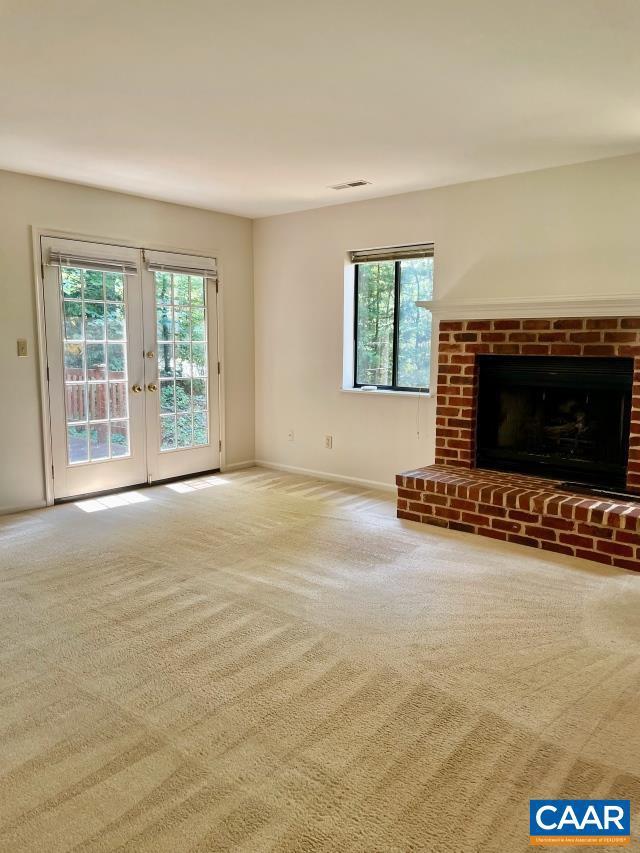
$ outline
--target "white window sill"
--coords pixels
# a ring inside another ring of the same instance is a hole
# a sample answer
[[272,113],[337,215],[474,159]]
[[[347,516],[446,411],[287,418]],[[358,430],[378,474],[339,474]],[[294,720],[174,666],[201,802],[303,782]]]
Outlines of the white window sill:
[[343,387],[339,390],[343,393],[347,393],[359,395],[380,396],[385,396],[402,397],[427,398],[431,396],[429,391],[420,392],[412,391],[406,391],[383,389],[369,389],[349,387]]

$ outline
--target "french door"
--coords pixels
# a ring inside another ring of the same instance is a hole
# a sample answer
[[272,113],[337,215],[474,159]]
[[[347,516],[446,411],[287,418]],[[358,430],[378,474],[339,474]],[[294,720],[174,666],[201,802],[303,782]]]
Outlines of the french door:
[[216,272],[215,259],[54,238],[42,238],[42,253],[54,492],[56,500],[144,483],[216,468],[220,465]]

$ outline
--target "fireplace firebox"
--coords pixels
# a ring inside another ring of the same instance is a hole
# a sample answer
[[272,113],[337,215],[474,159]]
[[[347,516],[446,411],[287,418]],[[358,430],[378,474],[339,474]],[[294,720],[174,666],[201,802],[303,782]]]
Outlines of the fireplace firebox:
[[634,363],[632,358],[622,358],[479,355],[478,360],[478,400],[476,434],[476,465],[480,468],[531,474],[552,479],[566,479],[603,488],[624,489],[627,470]]

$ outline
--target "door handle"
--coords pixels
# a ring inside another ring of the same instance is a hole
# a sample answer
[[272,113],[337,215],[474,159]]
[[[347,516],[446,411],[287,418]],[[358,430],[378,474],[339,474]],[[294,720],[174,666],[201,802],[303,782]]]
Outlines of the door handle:
[[132,393],[137,394],[142,392],[143,388],[138,384],[134,384],[131,389]]
[[147,389],[149,392],[153,392],[157,391],[158,386],[154,383],[150,383],[147,385]]

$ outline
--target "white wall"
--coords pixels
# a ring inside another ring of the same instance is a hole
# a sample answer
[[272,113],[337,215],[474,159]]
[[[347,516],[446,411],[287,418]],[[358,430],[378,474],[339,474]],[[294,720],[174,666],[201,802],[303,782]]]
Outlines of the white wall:
[[[344,265],[347,250],[434,240],[436,256],[435,276],[437,297],[481,299],[486,297],[633,294],[640,289],[640,155],[576,165],[262,219],[254,223],[254,284],[256,343],[256,457],[263,461],[391,484],[395,472],[433,462],[434,399],[421,400],[421,436],[416,435],[417,399],[341,392]],[[324,450],[323,434],[334,434],[334,450]],[[289,429],[295,430],[295,442],[286,439]]]
[[[0,512],[41,505],[44,500],[44,488],[38,366],[36,351],[36,319],[31,226],[112,239],[135,245],[163,248],[176,247],[220,258],[224,292],[226,411],[226,440],[227,464],[254,459],[254,374],[252,276],[252,222],[247,219],[143,199],[132,196],[0,171],[0,372],[0,398],[3,404],[0,419]],[[23,337],[29,341],[29,358],[17,359],[16,339]]]

